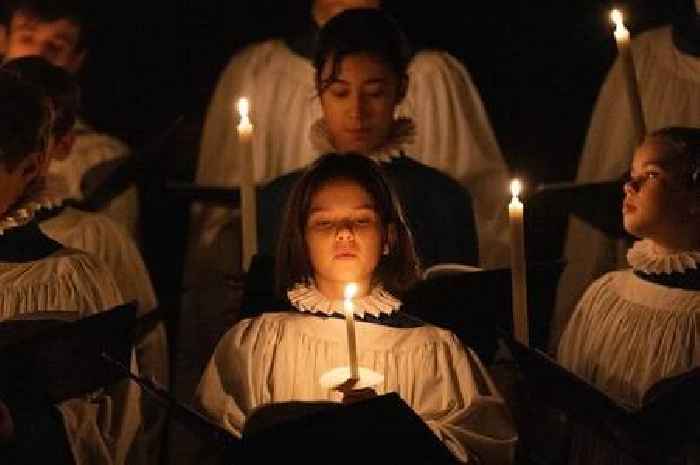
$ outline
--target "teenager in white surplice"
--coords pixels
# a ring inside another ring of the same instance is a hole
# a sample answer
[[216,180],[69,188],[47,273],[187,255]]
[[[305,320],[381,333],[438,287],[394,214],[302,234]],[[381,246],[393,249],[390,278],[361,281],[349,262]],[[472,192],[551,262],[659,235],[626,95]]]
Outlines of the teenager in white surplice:
[[[254,130],[252,151],[255,165],[255,179],[260,184],[303,167],[321,154],[309,139],[309,128],[323,115],[314,81],[313,42],[318,28],[334,15],[348,8],[380,7],[380,0],[314,0],[312,10],[314,25],[306,40],[270,40],[252,45],[235,54],[222,74],[211,100],[203,130],[196,180],[200,184],[237,186],[240,149],[235,129],[237,120],[231,105],[239,96],[250,98]],[[424,50],[415,53],[408,67],[409,83],[405,97],[397,107],[396,114],[415,121],[416,135],[406,147],[406,153],[417,160],[452,177],[468,188],[472,195],[478,231],[480,264],[485,267],[507,266],[506,191],[508,172],[477,89],[462,64],[444,51]],[[188,283],[209,280],[211,275],[202,273],[214,267],[230,273],[234,259],[226,245],[235,243],[229,229],[225,238],[219,236],[231,222],[230,209],[194,206],[192,235],[188,263]]]

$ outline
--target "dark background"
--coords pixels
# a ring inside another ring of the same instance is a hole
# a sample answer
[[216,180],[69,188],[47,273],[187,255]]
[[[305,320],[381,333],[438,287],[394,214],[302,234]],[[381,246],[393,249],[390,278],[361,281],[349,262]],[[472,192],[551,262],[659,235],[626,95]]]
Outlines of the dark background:
[[[573,176],[595,97],[616,52],[608,17],[612,2],[589,0],[547,1],[497,1],[475,2],[436,0],[429,2],[385,0],[385,7],[399,19],[415,46],[443,48],[463,61],[480,91],[506,160],[513,169],[524,174],[533,182],[565,180]],[[195,130],[220,71],[238,48],[254,41],[302,30],[308,18],[310,0],[272,0],[182,1],[169,3],[97,2],[94,42],[82,76],[88,118],[99,127],[117,134],[138,148],[182,114]],[[693,0],[624,1],[614,4],[626,9],[626,22],[633,35],[693,10]]]

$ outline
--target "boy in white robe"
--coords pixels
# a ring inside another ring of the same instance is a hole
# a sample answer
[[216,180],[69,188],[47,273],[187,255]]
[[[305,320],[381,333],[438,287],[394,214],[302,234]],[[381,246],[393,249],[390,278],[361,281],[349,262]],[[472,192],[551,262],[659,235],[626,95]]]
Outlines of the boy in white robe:
[[[63,311],[69,310],[85,316],[125,303],[110,272],[102,262],[83,252],[65,248],[42,233],[33,215],[46,205],[40,199],[33,197],[29,188],[42,173],[53,142],[50,132],[50,107],[44,96],[12,74],[0,70],[0,231],[0,319],[8,319],[27,313]],[[140,390],[131,383],[124,381],[82,398],[65,401],[59,407],[75,464],[126,464],[140,423]]]
[[[87,212],[68,206],[61,206],[40,215],[40,228],[46,235],[67,247],[85,251],[95,256],[109,267],[125,301],[136,301],[139,317],[149,313],[157,308],[157,301],[148,272],[136,244],[125,229],[105,215]],[[2,67],[3,70],[17,74],[20,79],[36,86],[47,95],[53,104],[52,136],[54,140],[52,152],[44,171],[48,170],[55,159],[70,151],[74,140],[70,129],[74,124],[79,102],[79,88],[70,75],[60,68],[52,65],[41,57],[23,57],[7,61]],[[163,386],[168,386],[169,363],[164,323],[160,323],[136,343],[137,363],[141,374]],[[143,435],[138,440],[143,441],[144,453],[150,457],[144,461],[152,462],[158,459],[165,412],[160,406],[147,399],[144,408],[145,422]],[[49,184],[38,182],[36,195],[53,204],[62,202],[68,195],[60,186],[52,186],[50,181],[56,178],[49,175]]]

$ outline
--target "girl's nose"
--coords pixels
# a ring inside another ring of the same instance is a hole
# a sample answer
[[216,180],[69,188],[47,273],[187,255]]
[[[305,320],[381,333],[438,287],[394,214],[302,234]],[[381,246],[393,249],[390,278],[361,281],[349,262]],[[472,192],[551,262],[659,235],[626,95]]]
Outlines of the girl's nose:
[[358,95],[353,98],[350,104],[350,110],[349,108],[350,117],[354,120],[362,120],[364,116],[364,104],[361,96]]
[[336,239],[340,241],[349,241],[354,239],[354,233],[352,229],[352,226],[350,222],[344,221],[339,224],[336,233]]

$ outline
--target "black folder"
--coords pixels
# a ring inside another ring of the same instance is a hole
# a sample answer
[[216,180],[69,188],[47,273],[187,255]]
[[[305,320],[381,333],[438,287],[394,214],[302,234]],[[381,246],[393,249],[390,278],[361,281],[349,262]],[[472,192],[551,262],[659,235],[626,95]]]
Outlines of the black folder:
[[127,304],[75,321],[68,321],[52,318],[51,312],[45,312],[46,319],[7,320],[0,323],[0,335],[4,338],[0,343],[0,397],[31,397],[54,403],[86,394],[124,378],[123,374],[104,361],[100,354],[105,353],[128,364],[131,356],[132,344],[131,334],[136,321],[136,307],[132,304]]
[[[497,347],[497,339],[501,330],[512,333],[512,295],[511,272],[509,268],[499,269],[443,274],[419,282],[402,297],[403,305],[402,310],[432,324],[452,330],[466,344],[473,348],[487,364],[492,359]],[[548,343],[548,330],[556,287],[564,265],[561,261],[529,263],[527,269],[528,304],[530,339],[535,346],[546,347]]]
[[589,183],[556,183],[540,185],[526,200],[526,224],[530,227],[534,225],[546,225],[555,218],[565,218],[571,213],[606,234],[615,237],[629,237],[623,227],[622,215],[623,187],[624,181],[621,179],[616,181]]
[[[248,433],[244,432],[243,443],[249,460],[259,463],[272,463],[283,458],[290,463],[332,464],[341,463],[376,463],[453,464],[458,463],[454,456],[425,423],[396,393],[390,393],[349,405],[338,404],[324,408],[315,403],[311,403],[310,414],[299,415],[287,420],[272,427]],[[283,403],[282,410],[288,410]]]
[[505,340],[521,369],[528,391],[541,402],[565,413],[570,420],[586,427],[599,436],[610,441],[623,451],[635,458],[641,463],[660,464],[685,444],[700,439],[700,426],[696,423],[700,410],[700,367],[675,377],[660,381],[649,389],[640,408],[634,409],[619,404],[596,387],[560,365],[546,354],[538,349],[532,349],[507,336]]
[[146,379],[131,373],[123,363],[107,358],[117,369],[137,383],[172,414],[174,419],[216,448],[224,464],[272,463],[281,459],[288,463],[323,464],[334,463],[376,463],[453,464],[457,462],[452,454],[423,421],[395,392],[350,405],[327,402],[286,402],[261,406],[249,417],[241,440],[190,407],[179,402],[163,388]]

